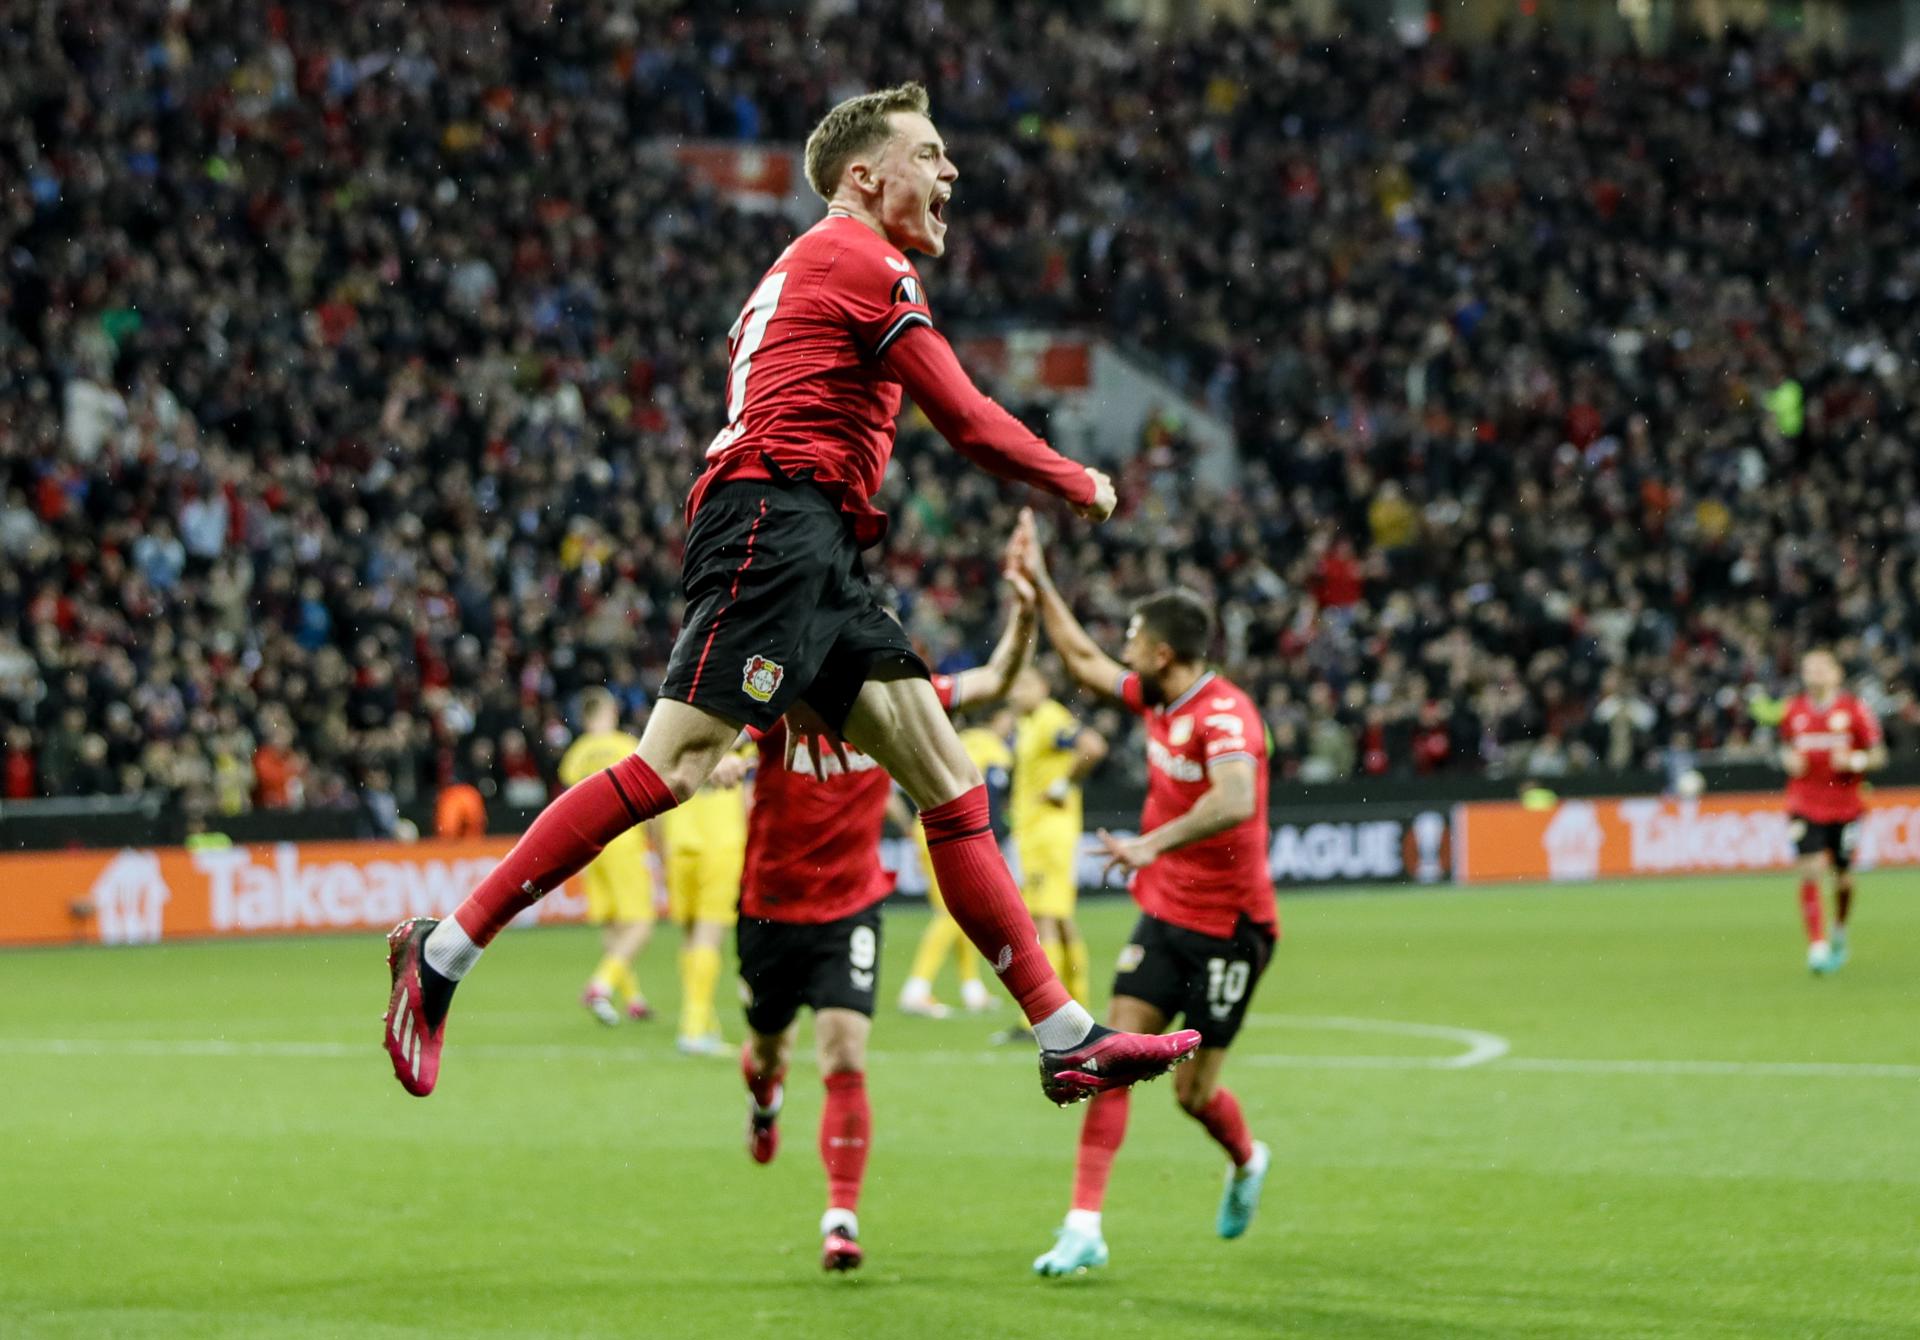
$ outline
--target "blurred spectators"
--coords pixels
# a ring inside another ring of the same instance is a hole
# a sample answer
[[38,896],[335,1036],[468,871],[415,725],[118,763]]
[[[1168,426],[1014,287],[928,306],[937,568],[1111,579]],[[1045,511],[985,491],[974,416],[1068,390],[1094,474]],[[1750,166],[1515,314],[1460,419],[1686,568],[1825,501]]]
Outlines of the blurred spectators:
[[[1196,586],[1221,611],[1223,659],[1268,710],[1279,772],[1311,779],[1475,769],[1538,774],[1649,764],[1682,732],[1700,757],[1765,752],[1748,701],[1777,690],[1807,641],[1833,640],[1902,749],[1920,733],[1911,668],[1920,604],[1920,471],[1913,461],[1920,256],[1908,243],[1917,93],[1876,67],[1734,43],[1665,57],[1585,57],[1543,39],[1474,51],[1355,37],[1323,44],[1267,20],[1187,35],[1144,32],[1039,4],[853,5],[814,32],[777,5],[632,9],[613,0],[497,6],[257,6],[230,0],[0,0],[0,648],[0,728],[9,796],[173,789],[204,813],[378,800],[372,824],[461,780],[485,799],[544,799],[582,687],[607,684],[631,720],[644,712],[677,623],[680,504],[721,413],[724,330],[788,230],[651,165],[644,142],[686,136],[795,142],[836,97],[916,73],[962,166],[951,255],[926,267],[941,321],[1084,323],[1114,338],[1237,429],[1245,471],[1227,497],[1199,491],[1175,409],[1147,425],[1109,526],[1062,525],[1054,567],[1096,632],[1117,644],[1128,600],[1172,580]],[[960,463],[910,417],[884,500],[899,522],[872,568],[898,591],[902,618],[944,668],[974,660],[993,637],[993,543],[1021,499]]]

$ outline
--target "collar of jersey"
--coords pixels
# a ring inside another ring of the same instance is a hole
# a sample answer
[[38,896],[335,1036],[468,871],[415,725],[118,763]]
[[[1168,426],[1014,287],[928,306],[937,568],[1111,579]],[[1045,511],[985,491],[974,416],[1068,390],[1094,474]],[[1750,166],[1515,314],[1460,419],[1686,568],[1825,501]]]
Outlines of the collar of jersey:
[[1178,710],[1195,697],[1214,677],[1214,671],[1208,670],[1203,673],[1186,692],[1177,699],[1163,706],[1160,710],[1163,716]]

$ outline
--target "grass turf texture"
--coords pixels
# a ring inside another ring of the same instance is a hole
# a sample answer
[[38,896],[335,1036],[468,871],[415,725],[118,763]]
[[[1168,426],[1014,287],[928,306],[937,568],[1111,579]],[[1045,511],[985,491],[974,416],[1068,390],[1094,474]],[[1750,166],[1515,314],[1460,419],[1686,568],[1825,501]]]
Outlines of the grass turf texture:
[[[1864,879],[1853,963],[1831,981],[1805,973],[1790,878],[1290,898],[1287,937],[1226,1074],[1276,1159],[1261,1217],[1245,1240],[1212,1237],[1223,1160],[1162,1083],[1139,1090],[1106,1210],[1113,1266],[1085,1280],[1039,1281],[1028,1270],[1065,1210],[1079,1115],[1041,1102],[1029,1051],[987,1051],[980,1020],[920,1021],[882,1010],[870,1076],[877,1131],[861,1225],[870,1265],[851,1280],[821,1276],[815,1231],[824,1185],[813,1146],[821,1094],[810,1064],[794,1072],[779,1162],[752,1167],[742,1151],[743,1093],[733,1063],[674,1056],[671,1020],[603,1030],[575,1002],[596,942],[584,929],[507,934],[460,995],[439,1093],[422,1102],[400,1092],[376,1038],[385,981],[380,936],[0,954],[0,1335],[19,1337],[634,1335],[778,1340],[854,1336],[1919,1336],[1920,906],[1905,875]],[[1459,1070],[1427,1064],[1466,1050],[1460,1039],[1375,1032],[1342,1019],[1449,1025],[1501,1035],[1511,1054]],[[1120,900],[1083,907],[1096,963],[1110,964],[1133,915]],[[890,915],[882,990],[890,1001],[923,920]],[[643,960],[641,977],[661,1006],[675,999],[670,935]]]

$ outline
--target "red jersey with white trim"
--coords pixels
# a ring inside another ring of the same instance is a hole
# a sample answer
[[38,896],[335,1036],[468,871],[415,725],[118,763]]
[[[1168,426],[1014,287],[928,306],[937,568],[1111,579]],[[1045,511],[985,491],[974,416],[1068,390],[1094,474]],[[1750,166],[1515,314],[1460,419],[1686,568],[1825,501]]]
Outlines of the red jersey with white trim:
[[787,923],[820,924],[853,915],[886,898],[895,882],[879,861],[879,844],[892,783],[889,774],[873,759],[848,747],[850,770],[830,755],[817,764],[804,745],[795,755],[793,771],[785,767],[786,727],[783,719],[760,738],[741,889],[742,914]]
[[1138,675],[1122,674],[1114,695],[1144,719],[1148,730],[1149,781],[1140,827],[1145,834],[1187,813],[1210,787],[1209,769],[1230,759],[1251,761],[1255,775],[1254,814],[1238,825],[1165,853],[1135,874],[1131,892],[1144,911],[1162,921],[1209,936],[1230,937],[1240,916],[1278,931],[1277,903],[1269,870],[1268,753],[1265,723],[1246,692],[1209,670],[1178,700],[1158,707],[1146,704]]
[[904,391],[880,358],[908,328],[933,324],[920,276],[904,253],[859,221],[831,214],[789,245],[759,282],[729,333],[728,422],[706,451],[709,466],[689,502],[690,517],[707,488],[719,479],[771,477],[772,467],[788,477],[811,479],[851,517],[862,548],[881,538],[887,519],[870,505],[890,461]]
[[1867,809],[1862,794],[1862,774],[1846,769],[1845,756],[1857,751],[1872,749],[1882,743],[1881,727],[1872,712],[1855,697],[1842,693],[1822,706],[1803,693],[1788,704],[1780,726],[1781,743],[1800,751],[1807,761],[1806,772],[1787,781],[1787,807],[1793,815],[1816,823],[1847,823],[1859,818]]

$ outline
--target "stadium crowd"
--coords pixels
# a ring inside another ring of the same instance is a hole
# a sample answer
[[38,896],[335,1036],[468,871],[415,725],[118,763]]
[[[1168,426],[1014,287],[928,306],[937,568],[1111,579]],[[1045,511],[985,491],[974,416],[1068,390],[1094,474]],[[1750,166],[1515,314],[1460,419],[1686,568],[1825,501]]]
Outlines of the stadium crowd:
[[[776,5],[655,11],[606,0],[458,6],[242,4],[237,0],[0,0],[0,751],[0,799],[169,789],[195,809],[412,804],[457,775],[523,804],[547,795],[577,689],[605,682],[638,714],[659,677],[676,622],[681,503],[721,411],[724,333],[788,225],[721,199],[641,153],[644,142],[693,136],[792,143],[840,95],[919,76],[960,166],[952,252],[925,269],[941,321],[1075,324],[1105,332],[1238,431],[1240,487],[1213,497],[1192,479],[1177,405],[1147,426],[1122,482],[1123,514],[1097,530],[1061,523],[1054,568],[1097,633],[1116,643],[1128,599],[1174,579],[1204,591],[1222,615],[1221,663],[1264,704],[1280,772],[1308,779],[1468,769],[1540,774],[1645,764],[1666,748],[1764,753],[1768,705],[1809,640],[1834,640],[1900,749],[1920,738],[1911,656],[1920,614],[1920,474],[1914,467],[1920,256],[1908,243],[1920,94],[1876,68],[1737,42],[1664,56],[1584,56],[1539,37],[1479,50],[1354,36],[1319,42],[1268,20],[1180,35],[1074,21],[1039,3],[851,4],[812,28]],[[897,524],[873,562],[936,663],[963,665],[993,640],[995,543],[1023,499],[961,463],[909,417],[885,500]]]

